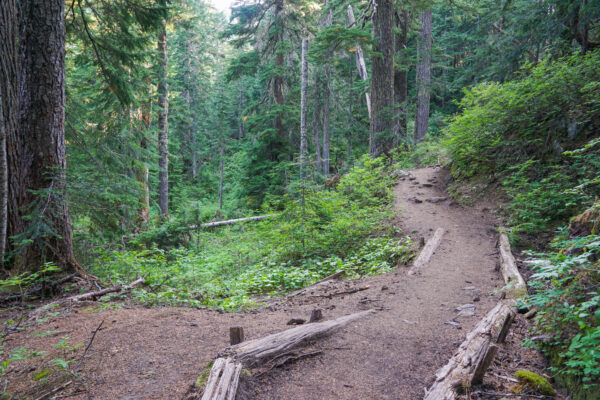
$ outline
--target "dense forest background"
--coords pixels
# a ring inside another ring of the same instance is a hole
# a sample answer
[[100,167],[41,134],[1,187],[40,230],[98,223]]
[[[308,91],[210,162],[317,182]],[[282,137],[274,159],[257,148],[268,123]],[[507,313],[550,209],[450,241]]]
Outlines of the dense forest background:
[[[600,88],[600,4],[595,0],[471,0],[343,1],[275,0],[235,1],[228,15],[199,0],[78,0],[43,2],[6,0],[1,4],[0,161],[2,190],[0,236],[4,288],[21,291],[59,269],[122,284],[143,275],[147,286],[134,292],[139,300],[151,304],[200,305],[234,310],[255,305],[254,295],[270,295],[305,286],[342,268],[352,277],[385,272],[411,257],[412,240],[391,223],[391,189],[400,170],[422,165],[448,165],[454,179],[450,192],[465,205],[486,194],[494,196],[515,242],[542,252],[552,263],[537,270],[534,301],[542,310],[537,328],[545,333],[562,326],[549,350],[567,376],[592,387],[600,375],[597,365],[600,344],[598,274],[598,233]],[[203,223],[268,214],[261,222],[207,229]],[[587,210],[574,227],[566,227],[570,218]]]

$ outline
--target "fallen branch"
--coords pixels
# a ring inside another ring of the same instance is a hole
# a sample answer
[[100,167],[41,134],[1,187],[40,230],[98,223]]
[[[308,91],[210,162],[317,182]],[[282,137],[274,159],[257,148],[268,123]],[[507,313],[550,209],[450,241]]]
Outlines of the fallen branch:
[[47,310],[58,305],[66,303],[77,302],[87,300],[94,300],[99,297],[103,296],[110,293],[118,292],[130,290],[134,287],[143,283],[144,283],[145,279],[144,278],[140,278],[127,285],[119,285],[92,292],[90,292],[62,299],[49,303],[32,311],[29,316],[34,316],[38,314],[43,311]]
[[92,344],[97,333],[101,328],[104,322],[104,320],[102,320],[100,324],[98,326],[93,332],[91,337],[77,365],[74,369],[74,371],[77,371],[82,363],[88,351]]
[[437,228],[432,238],[428,240],[418,257],[413,264],[413,265],[407,274],[411,275],[415,275],[418,269],[428,263],[431,257],[440,244],[445,231],[443,228]]
[[193,225],[189,226],[190,231],[191,230],[199,228],[204,228],[215,227],[219,226],[232,225],[241,222],[254,221],[263,220],[272,217],[276,216],[276,214],[271,214],[267,215],[250,217],[235,219],[205,223],[197,225]]
[[363,287],[353,288],[346,290],[332,293],[315,295],[311,295],[310,297],[326,297],[330,298],[336,296],[347,294],[352,294],[361,291],[367,290],[371,287],[369,286],[365,286]]
[[293,297],[297,296],[322,284],[329,281],[340,278],[341,277],[345,274],[344,270],[337,272],[326,277],[313,284],[292,293],[287,296],[286,295],[286,300]]

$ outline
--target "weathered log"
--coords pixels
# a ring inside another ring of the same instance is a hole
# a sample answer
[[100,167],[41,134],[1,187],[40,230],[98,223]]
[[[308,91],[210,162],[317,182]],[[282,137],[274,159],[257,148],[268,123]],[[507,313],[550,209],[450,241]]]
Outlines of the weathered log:
[[376,312],[373,310],[368,310],[362,312],[356,313],[333,320],[304,325],[258,339],[245,342],[230,347],[221,352],[220,356],[228,355],[233,356],[235,360],[240,362],[247,367],[255,367],[260,365],[278,355],[286,352],[300,345],[308,340],[326,335],[337,329],[342,327],[351,322]]
[[34,310],[30,314],[30,316],[34,316],[38,314],[43,311],[47,310],[55,306],[66,303],[77,302],[87,300],[93,300],[97,298],[105,295],[111,293],[129,290],[138,285],[143,283],[145,280],[144,278],[140,278],[125,286],[119,285],[99,290],[65,298],[47,304]]
[[[299,346],[308,340],[324,336],[351,322],[375,312],[373,309],[349,315],[333,320],[301,326],[267,336],[263,338],[252,340],[228,347],[219,353],[218,358],[214,361],[201,398],[203,400],[231,400],[235,399],[239,379],[242,368],[258,367],[288,352],[292,349]],[[314,352],[310,354],[318,354]]]
[[236,393],[240,375],[242,368],[242,364],[234,361],[231,357],[226,358],[217,358],[214,362],[210,372],[202,398],[202,400],[234,400]]
[[408,273],[410,275],[415,275],[418,269],[428,263],[431,257],[440,244],[445,231],[443,228],[437,228],[432,238],[428,240],[418,257],[413,264]]
[[196,225],[192,225],[188,227],[191,230],[199,228],[207,228],[220,226],[231,225],[241,222],[255,221],[262,220],[272,217],[276,216],[276,214],[270,214],[266,215],[250,217],[220,221],[218,221]]
[[436,372],[436,379],[423,400],[452,400],[458,397],[457,389],[463,386],[468,387],[481,381],[486,370],[493,358],[497,349],[496,343],[504,339],[506,324],[511,322],[515,312],[513,308],[500,301],[479,323],[468,335],[457,351],[447,364]]
[[517,299],[527,294],[527,289],[526,284],[516,265],[515,259],[511,251],[511,248],[508,237],[505,232],[500,232],[499,247],[501,259],[501,271],[507,287],[505,291],[508,297],[515,299]]

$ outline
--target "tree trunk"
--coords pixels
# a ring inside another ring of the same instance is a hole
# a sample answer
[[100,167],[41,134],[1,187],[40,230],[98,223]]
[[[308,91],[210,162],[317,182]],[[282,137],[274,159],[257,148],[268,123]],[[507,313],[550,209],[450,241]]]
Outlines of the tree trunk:
[[[323,169],[323,173],[326,177],[330,172],[330,99],[331,95],[330,91],[331,69],[329,62],[323,65],[324,80],[323,105],[322,115],[323,119],[322,123],[323,133],[322,163]],[[333,18],[332,11],[330,8],[324,22],[324,26],[327,27],[331,26]],[[325,1],[325,5],[327,5],[327,1]]]
[[241,80],[238,86],[238,90],[239,94],[238,95],[238,140],[241,140],[245,135],[245,123],[243,119],[244,103],[244,94],[242,85]]
[[431,69],[432,30],[432,10],[428,9],[419,16],[421,27],[419,32],[418,49],[418,59],[416,75],[416,80],[418,88],[417,108],[416,112],[415,121],[414,137],[417,142],[423,140],[428,130],[428,126],[430,107]]
[[15,0],[4,0],[0,5],[0,268],[2,267],[5,253],[8,245],[7,240],[8,221],[9,217],[8,210],[8,173],[7,138],[9,133],[14,134],[17,128],[18,116],[18,92],[17,88],[18,54],[17,42],[18,32],[17,7]]
[[[368,80],[368,75],[365,61],[363,53],[362,48],[358,43],[356,46],[356,62],[360,77],[364,81]],[[352,5],[348,5],[348,21],[352,27],[356,23],[353,11]],[[371,102],[370,93],[366,91],[365,95],[369,117],[370,122],[372,118]]]
[[143,154],[139,161],[140,166],[138,166],[136,173],[136,178],[140,184],[142,191],[140,201],[140,207],[138,217],[139,222],[143,224],[147,223],[149,219],[150,197],[148,182],[149,180],[149,169],[147,161],[144,158],[147,148],[148,141],[145,135],[150,132],[152,113],[152,99],[151,96],[147,103],[140,106],[140,118],[142,126],[144,130],[140,139],[140,147]]
[[159,171],[159,206],[161,214],[164,216],[168,215],[168,194],[169,190],[168,179],[168,164],[169,160],[168,151],[168,99],[167,76],[167,46],[166,19],[159,31],[158,40],[159,66],[158,87],[159,100],[158,101],[158,129]]
[[183,74],[184,86],[182,94],[186,107],[185,121],[184,126],[184,137],[189,146],[186,146],[189,152],[188,157],[185,158],[185,171],[194,180],[196,176],[195,169],[195,139],[193,129],[192,118],[193,112],[192,108],[191,87],[190,55],[191,51],[187,42],[186,41],[185,48],[186,53],[183,64]]
[[321,107],[319,99],[320,87],[319,76],[315,76],[315,89],[313,117],[313,125],[314,137],[315,153],[316,171],[322,171],[321,148],[321,137],[320,133],[321,117]]
[[393,123],[392,116],[394,97],[394,13],[393,0],[380,0],[373,17],[373,36],[374,42],[373,47],[374,53],[372,59],[372,82],[371,86],[372,118],[370,126],[369,153],[373,158],[387,152],[396,145],[392,134]]
[[402,62],[395,68],[394,79],[394,94],[396,107],[398,107],[395,131],[400,140],[407,137],[407,124],[406,111],[407,107],[406,103],[407,99],[408,81],[407,82],[408,72],[408,63],[403,53],[407,47],[408,41],[408,11],[401,10],[396,14],[397,30],[395,41],[395,53],[401,55],[400,59]]
[[[74,260],[68,207],[65,200],[66,154],[64,131],[65,93],[65,41],[64,2],[60,0],[25,0],[18,3],[19,36],[17,45],[15,8],[13,1],[2,1],[2,30],[8,37],[2,39],[2,47],[14,54],[9,60],[2,56],[2,78],[7,79],[2,85],[2,95],[5,106],[9,102],[11,109],[4,109],[5,122],[8,115],[9,125],[5,123],[6,147],[8,167],[8,218],[7,237],[16,237],[7,249],[17,252],[13,261],[15,270],[35,270],[45,262],[53,262],[65,271],[72,271],[78,267]],[[18,46],[18,54],[13,52]],[[18,60],[9,65],[10,60]]]
[[219,210],[221,210],[223,206],[223,194],[224,172],[224,145],[223,138],[221,138],[220,143],[220,147],[219,151],[220,155],[219,174]]
[[307,94],[308,66],[307,59],[308,41],[305,37],[302,41],[301,60],[301,101],[300,124],[300,178],[304,180],[307,146],[307,128],[306,124],[307,102],[306,98]]

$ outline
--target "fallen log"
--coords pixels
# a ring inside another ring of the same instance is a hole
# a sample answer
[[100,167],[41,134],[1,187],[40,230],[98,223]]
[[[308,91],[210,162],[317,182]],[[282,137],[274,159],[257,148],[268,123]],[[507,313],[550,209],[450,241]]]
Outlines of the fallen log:
[[220,226],[231,225],[242,222],[255,221],[263,220],[272,217],[276,216],[276,214],[270,214],[266,215],[241,218],[221,221],[218,221],[196,225],[189,226],[190,231],[191,230],[199,228],[205,228],[216,227]]
[[351,322],[376,312],[373,309],[349,315],[333,320],[303,325],[258,339],[248,341],[226,348],[218,354],[218,358],[214,361],[201,398],[203,400],[231,400],[235,399],[237,389],[242,368],[253,368],[261,366],[284,355],[309,340],[324,336],[342,327]]
[[489,366],[497,350],[497,343],[501,343],[505,338],[508,328],[514,317],[515,309],[501,301],[490,311],[468,335],[457,351],[447,364],[436,372],[436,379],[426,394],[424,400],[452,400],[457,399],[460,389],[480,383],[486,370]]
[[501,272],[505,281],[506,285],[505,291],[508,297],[515,299],[517,299],[527,294],[527,289],[526,284],[517,267],[515,259],[512,253],[510,244],[507,234],[501,231],[499,239],[499,247],[501,259]]
[[428,263],[431,257],[440,244],[445,231],[443,228],[437,228],[432,238],[428,240],[418,257],[413,264],[408,273],[410,275],[415,275],[418,269]]
[[73,296],[65,298],[49,303],[34,310],[30,314],[30,316],[34,316],[38,314],[43,311],[47,310],[58,305],[66,303],[77,302],[87,300],[94,300],[107,294],[129,290],[138,285],[143,284],[145,280],[144,278],[140,278],[127,285],[119,285],[103,289],[96,291]]

